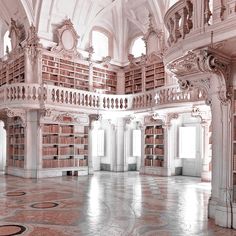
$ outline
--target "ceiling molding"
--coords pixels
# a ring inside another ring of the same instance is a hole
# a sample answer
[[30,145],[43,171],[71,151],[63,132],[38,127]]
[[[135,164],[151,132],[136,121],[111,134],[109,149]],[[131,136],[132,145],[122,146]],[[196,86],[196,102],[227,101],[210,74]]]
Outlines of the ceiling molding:
[[29,0],[20,0],[23,7],[25,11],[29,24],[29,25],[33,24],[33,25],[35,24],[35,20],[34,15],[35,17],[33,6],[31,1]]

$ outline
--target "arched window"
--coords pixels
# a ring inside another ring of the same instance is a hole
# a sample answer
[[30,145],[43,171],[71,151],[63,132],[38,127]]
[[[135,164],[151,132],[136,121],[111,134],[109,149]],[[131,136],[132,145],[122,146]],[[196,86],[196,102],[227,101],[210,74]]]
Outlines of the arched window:
[[135,57],[139,57],[143,54],[146,54],[146,49],[145,44],[142,38],[142,36],[141,36],[137,38],[136,38],[133,43],[132,46],[131,50],[131,54],[135,55],[133,56]]
[[94,53],[93,58],[99,60],[109,55],[109,40],[108,36],[101,32],[96,30],[93,30],[92,33],[92,44],[94,51]]
[[4,41],[3,39],[4,45],[3,44],[4,50],[4,55],[7,54],[7,50],[9,53],[11,50],[11,41],[9,37],[9,31],[7,31],[4,35]]

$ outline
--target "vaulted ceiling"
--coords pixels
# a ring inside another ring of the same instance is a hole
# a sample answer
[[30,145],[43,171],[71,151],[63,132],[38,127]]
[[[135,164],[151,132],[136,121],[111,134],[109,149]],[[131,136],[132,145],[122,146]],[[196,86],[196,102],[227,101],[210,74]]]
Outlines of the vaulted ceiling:
[[26,27],[32,23],[38,28],[38,32],[41,39],[49,43],[54,40],[54,28],[66,18],[70,18],[72,21],[80,37],[79,48],[86,48],[89,40],[89,33],[94,26],[99,26],[104,28],[113,35],[117,50],[121,59],[124,57],[123,52],[128,46],[131,40],[136,36],[144,34],[147,30],[148,24],[148,16],[150,12],[153,16],[157,29],[164,29],[163,20],[164,15],[169,6],[171,0],[0,0],[0,15],[2,19],[3,25],[8,26],[11,17],[24,24]]

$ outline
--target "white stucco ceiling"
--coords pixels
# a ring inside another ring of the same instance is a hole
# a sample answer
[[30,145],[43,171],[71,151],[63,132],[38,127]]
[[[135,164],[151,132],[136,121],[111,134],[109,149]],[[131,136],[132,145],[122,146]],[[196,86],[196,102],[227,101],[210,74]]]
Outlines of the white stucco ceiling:
[[67,18],[71,19],[80,37],[79,47],[83,49],[87,47],[89,39],[89,33],[94,26],[99,26],[104,28],[110,32],[114,37],[117,51],[121,51],[127,48],[131,40],[136,36],[143,34],[147,31],[148,23],[148,14],[150,13],[154,16],[154,20],[157,28],[164,29],[163,20],[164,15],[169,5],[171,0],[0,0],[0,14],[2,22],[6,26],[10,23],[10,18],[16,19],[27,27],[32,23],[37,27],[39,35],[44,40],[49,42],[54,40],[54,36],[53,31],[55,27]]

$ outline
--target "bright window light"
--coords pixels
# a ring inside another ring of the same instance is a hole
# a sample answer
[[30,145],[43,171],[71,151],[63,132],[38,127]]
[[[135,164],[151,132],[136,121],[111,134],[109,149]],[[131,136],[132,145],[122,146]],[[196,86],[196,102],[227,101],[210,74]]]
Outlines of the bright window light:
[[8,50],[11,51],[11,41],[9,37],[9,31],[7,31],[4,36],[4,55],[5,55],[7,51],[6,49],[8,46]]
[[109,48],[109,41],[108,37],[104,34],[98,31],[92,31],[92,44],[94,51],[94,59],[98,59],[98,60],[103,58],[104,57],[108,56]]
[[142,38],[143,37],[139,37],[134,41],[131,52],[134,56],[135,57],[139,57],[143,54],[146,54],[146,49],[145,44]]
[[182,158],[195,158],[196,156],[196,127],[179,127],[179,157]]

